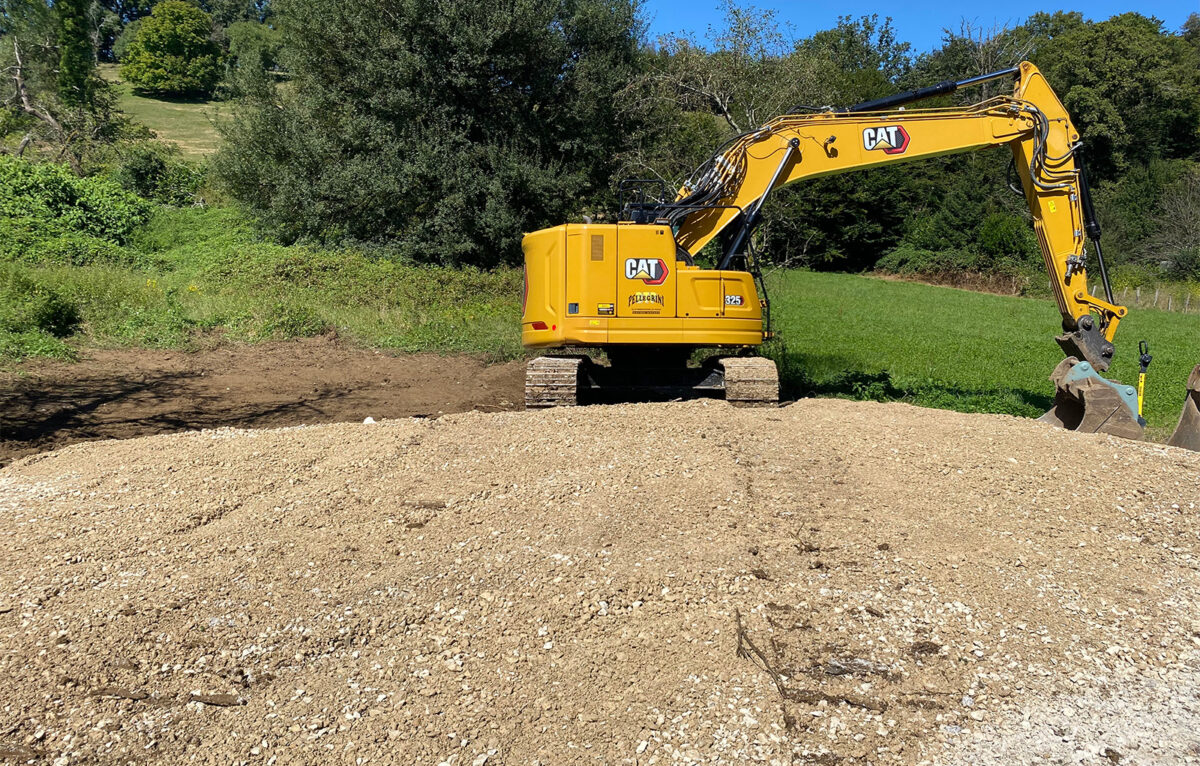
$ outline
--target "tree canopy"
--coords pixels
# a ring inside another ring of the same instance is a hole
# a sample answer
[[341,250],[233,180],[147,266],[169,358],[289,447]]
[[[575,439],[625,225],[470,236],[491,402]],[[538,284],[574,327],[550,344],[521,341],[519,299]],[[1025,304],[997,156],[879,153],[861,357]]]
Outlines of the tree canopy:
[[282,0],[274,5],[284,42],[280,61],[291,77],[285,89],[247,72],[241,84],[246,99],[226,129],[227,143],[215,166],[232,191],[282,237],[386,242],[418,261],[491,264],[511,259],[524,229],[581,212],[608,184],[625,131],[617,97],[633,75],[637,57],[634,5],[626,0],[517,0],[502,6],[486,0],[373,0],[351,4],[327,0]]
[[121,62],[121,76],[137,88],[162,94],[181,95],[210,93],[222,77],[220,48],[212,39],[212,17],[199,8],[182,0],[164,0],[155,6],[149,16],[141,20],[134,35],[125,50]]
[[[161,94],[206,94],[234,97],[234,117],[224,125],[225,145],[213,162],[217,180],[274,235],[286,240],[347,241],[380,245],[419,261],[484,265],[517,261],[522,232],[587,215],[613,220],[617,182],[624,177],[657,178],[673,189],[727,139],[791,109],[837,107],[923,85],[995,71],[1029,58],[1044,71],[1080,129],[1112,260],[1200,278],[1192,218],[1200,152],[1200,14],[1192,14],[1178,30],[1137,12],[1094,21],[1077,12],[1037,12],[1016,26],[985,28],[965,21],[933,50],[916,53],[881,16],[841,17],[832,28],[799,38],[770,11],[726,0],[724,21],[703,38],[682,34],[647,41],[638,0],[365,0],[352,4],[324,0],[0,0],[0,64],[9,72],[0,123],[14,154],[36,147],[86,173],[86,146],[112,139],[122,129],[111,92],[95,74],[95,62],[120,51],[123,77],[139,88]],[[990,151],[813,180],[773,194],[755,241],[768,260],[843,271],[885,267],[994,270],[1035,268],[1039,259],[1024,200],[1007,187],[1007,153]],[[997,81],[932,100],[923,106],[961,105],[1001,93],[1007,84]]]

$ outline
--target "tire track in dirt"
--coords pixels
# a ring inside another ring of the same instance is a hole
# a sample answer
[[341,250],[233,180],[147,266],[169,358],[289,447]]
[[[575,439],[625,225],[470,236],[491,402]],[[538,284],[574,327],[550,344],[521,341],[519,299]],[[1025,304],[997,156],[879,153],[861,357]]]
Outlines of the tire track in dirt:
[[[482,414],[258,431],[218,430],[68,447],[0,469],[0,674],[13,727],[0,747],[52,761],[228,761],[484,763],[661,763],[670,762],[967,763],[997,751],[1020,763],[1057,750],[1051,731],[1021,725],[1071,704],[1070,759],[1099,763],[1107,747],[1137,762],[1170,762],[1165,753],[1186,753],[1200,716],[1171,690],[1195,687],[1200,483],[1200,455],[1155,445],[1063,432],[1026,420],[831,400],[805,400],[777,410],[739,410],[715,401]],[[1127,687],[1140,695],[1139,731],[1112,725],[1112,699]],[[214,506],[227,510],[201,527],[186,521]]]

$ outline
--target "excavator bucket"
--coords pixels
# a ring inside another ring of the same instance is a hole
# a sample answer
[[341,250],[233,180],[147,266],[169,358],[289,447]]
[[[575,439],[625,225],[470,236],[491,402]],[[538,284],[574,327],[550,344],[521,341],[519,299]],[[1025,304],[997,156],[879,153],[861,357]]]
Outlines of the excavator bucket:
[[1168,442],[1169,445],[1196,451],[1200,451],[1200,366],[1196,366],[1189,377],[1184,405],[1177,427]]
[[1088,433],[1104,433],[1136,440],[1143,440],[1145,422],[1137,414],[1136,389],[1101,377],[1092,366],[1073,357],[1067,357],[1055,369],[1049,378],[1056,386],[1055,404],[1040,420],[1066,429]]

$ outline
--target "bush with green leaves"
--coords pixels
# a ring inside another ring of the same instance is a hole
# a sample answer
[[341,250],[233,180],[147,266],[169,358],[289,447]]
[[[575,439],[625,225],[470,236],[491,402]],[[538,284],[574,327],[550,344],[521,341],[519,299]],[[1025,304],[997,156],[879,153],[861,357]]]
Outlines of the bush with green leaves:
[[16,218],[33,218],[73,231],[123,244],[134,230],[149,218],[151,206],[113,181],[101,177],[79,178],[64,166],[50,163],[30,163],[16,158],[0,156],[0,215]]
[[0,330],[11,332],[40,331],[60,338],[69,336],[79,326],[81,319],[78,308],[52,288],[34,281],[16,272],[5,270],[0,273]]
[[115,181],[101,177],[79,178],[64,166],[50,163],[35,164],[15,158],[0,156],[0,260],[84,265],[92,263],[135,263],[141,259],[125,246],[134,231],[149,219],[152,205],[124,189]]
[[283,37],[282,62],[291,79],[280,87],[258,68],[238,71],[244,104],[224,129],[226,142],[213,166],[231,192],[286,241],[305,239],[383,243],[417,261],[488,266],[519,261],[522,233],[578,215],[607,194],[620,151],[632,135],[616,97],[630,79],[637,57],[637,22],[633,0],[528,0],[501,5],[487,0],[372,0],[350,4],[334,0],[281,0],[274,4]]
[[976,255],[966,251],[950,249],[940,250],[929,250],[904,243],[891,250],[878,261],[876,268],[881,271],[893,274],[915,276],[937,276],[971,267],[977,259]]
[[160,94],[181,96],[210,94],[219,82],[223,73],[220,47],[211,39],[212,19],[204,10],[182,0],[165,0],[155,5],[151,15],[141,20],[132,40],[125,46],[120,69],[121,77],[138,89]]
[[0,263],[0,358],[23,358],[29,356],[45,356],[67,358],[73,353],[61,340],[76,331],[81,324],[81,315],[77,305],[52,286],[30,278],[21,269]]
[[205,179],[205,171],[202,166],[182,160],[178,149],[174,146],[152,141],[140,141],[120,150],[118,164],[111,175],[125,188],[143,198],[171,205],[182,205],[192,203]]

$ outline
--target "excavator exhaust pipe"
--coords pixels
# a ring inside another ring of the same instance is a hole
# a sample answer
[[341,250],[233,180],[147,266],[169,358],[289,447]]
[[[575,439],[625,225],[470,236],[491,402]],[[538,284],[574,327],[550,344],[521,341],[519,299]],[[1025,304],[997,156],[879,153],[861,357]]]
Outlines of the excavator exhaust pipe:
[[[1055,369],[1050,377],[1056,388],[1054,406],[1038,420],[1066,429],[1087,433],[1104,433],[1135,440],[1143,440],[1145,423],[1137,414],[1136,389],[1104,378],[1087,362],[1082,362],[1074,357],[1067,357]],[[1200,437],[1200,411],[1196,411],[1196,428],[1193,433]],[[1197,401],[1192,399],[1193,410]]]
[[1177,426],[1167,445],[1179,447],[1195,451],[1200,451],[1200,365],[1194,368],[1189,377],[1183,409]]

